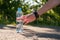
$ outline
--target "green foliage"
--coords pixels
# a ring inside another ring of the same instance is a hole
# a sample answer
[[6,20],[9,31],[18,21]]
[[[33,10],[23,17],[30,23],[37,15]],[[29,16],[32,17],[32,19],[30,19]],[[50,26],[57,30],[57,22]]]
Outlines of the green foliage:
[[[60,6],[59,6],[55,7],[55,8],[48,11],[40,17],[39,16],[38,20],[34,21],[33,24],[34,26],[34,24],[37,25],[35,24],[40,25],[45,25],[56,26],[60,26],[60,13],[59,9],[60,11]],[[46,3],[48,0],[41,0],[42,4],[42,5]],[[35,6],[35,8],[36,8],[36,7]],[[38,7],[38,9],[39,9],[39,8]],[[31,24],[32,24],[32,23],[31,22]]]
[[[14,23],[15,23],[15,21],[16,15],[15,17],[18,6],[19,7],[21,7],[24,14],[28,14],[32,12],[32,10],[38,10],[39,8],[40,7],[48,1],[49,0],[40,0],[41,2],[36,1],[38,0],[32,0],[38,4],[39,5],[35,5],[29,6],[32,5],[28,3],[30,2],[23,3],[26,1],[24,0],[0,0],[0,25],[2,23],[7,24],[11,23],[9,24]],[[55,7],[57,8],[52,9],[47,12],[45,12],[47,13],[38,18],[38,20],[34,21],[33,24],[37,24],[41,25],[39,24],[44,25],[51,25],[60,26],[60,13],[59,9],[60,11],[60,6]]]
[[[11,22],[15,20],[15,11],[16,11],[16,9],[18,6],[17,4],[18,4],[16,1],[12,1],[12,0],[1,0],[1,3],[0,3],[0,13],[3,16],[1,17],[1,21],[0,21],[1,24],[3,22],[3,23],[9,23],[9,19]],[[17,4],[16,3],[17,3]]]

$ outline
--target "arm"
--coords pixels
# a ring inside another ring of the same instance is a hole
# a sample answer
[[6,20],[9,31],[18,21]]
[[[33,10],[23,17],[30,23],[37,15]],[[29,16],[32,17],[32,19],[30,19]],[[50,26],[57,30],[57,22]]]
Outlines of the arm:
[[[43,14],[50,9],[55,7],[56,6],[60,4],[60,0],[48,0],[48,1],[45,5],[44,4],[42,8],[37,11],[39,15],[42,15]],[[31,14],[27,14],[27,15],[21,17],[20,19],[24,20],[23,21],[23,23],[27,24],[35,20],[36,18],[34,14],[32,12]],[[18,19],[19,19],[19,18],[18,17]]]
[[41,15],[43,14],[50,9],[55,7],[56,6],[60,4],[60,0],[48,0],[48,1],[45,5],[44,4],[42,8],[38,10],[38,14]]

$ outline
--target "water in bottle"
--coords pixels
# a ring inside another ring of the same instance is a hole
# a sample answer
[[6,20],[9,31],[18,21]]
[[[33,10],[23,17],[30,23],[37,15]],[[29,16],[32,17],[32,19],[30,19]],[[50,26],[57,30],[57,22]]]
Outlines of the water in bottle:
[[[23,32],[23,21],[21,20],[16,20],[16,29],[17,33],[19,33]],[[20,8],[19,7],[16,14],[16,18],[18,18],[22,16],[23,16],[22,9]]]

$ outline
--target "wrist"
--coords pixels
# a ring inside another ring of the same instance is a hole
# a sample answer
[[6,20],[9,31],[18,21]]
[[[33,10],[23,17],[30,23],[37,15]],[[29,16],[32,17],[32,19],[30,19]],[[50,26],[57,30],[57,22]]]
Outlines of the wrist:
[[37,11],[34,11],[33,13],[36,19],[39,18],[39,15]]

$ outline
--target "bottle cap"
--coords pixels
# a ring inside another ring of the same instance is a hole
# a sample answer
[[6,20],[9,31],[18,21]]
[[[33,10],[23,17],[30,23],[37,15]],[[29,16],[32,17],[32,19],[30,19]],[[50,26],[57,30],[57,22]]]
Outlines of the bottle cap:
[[22,11],[22,8],[18,8],[18,12]]

